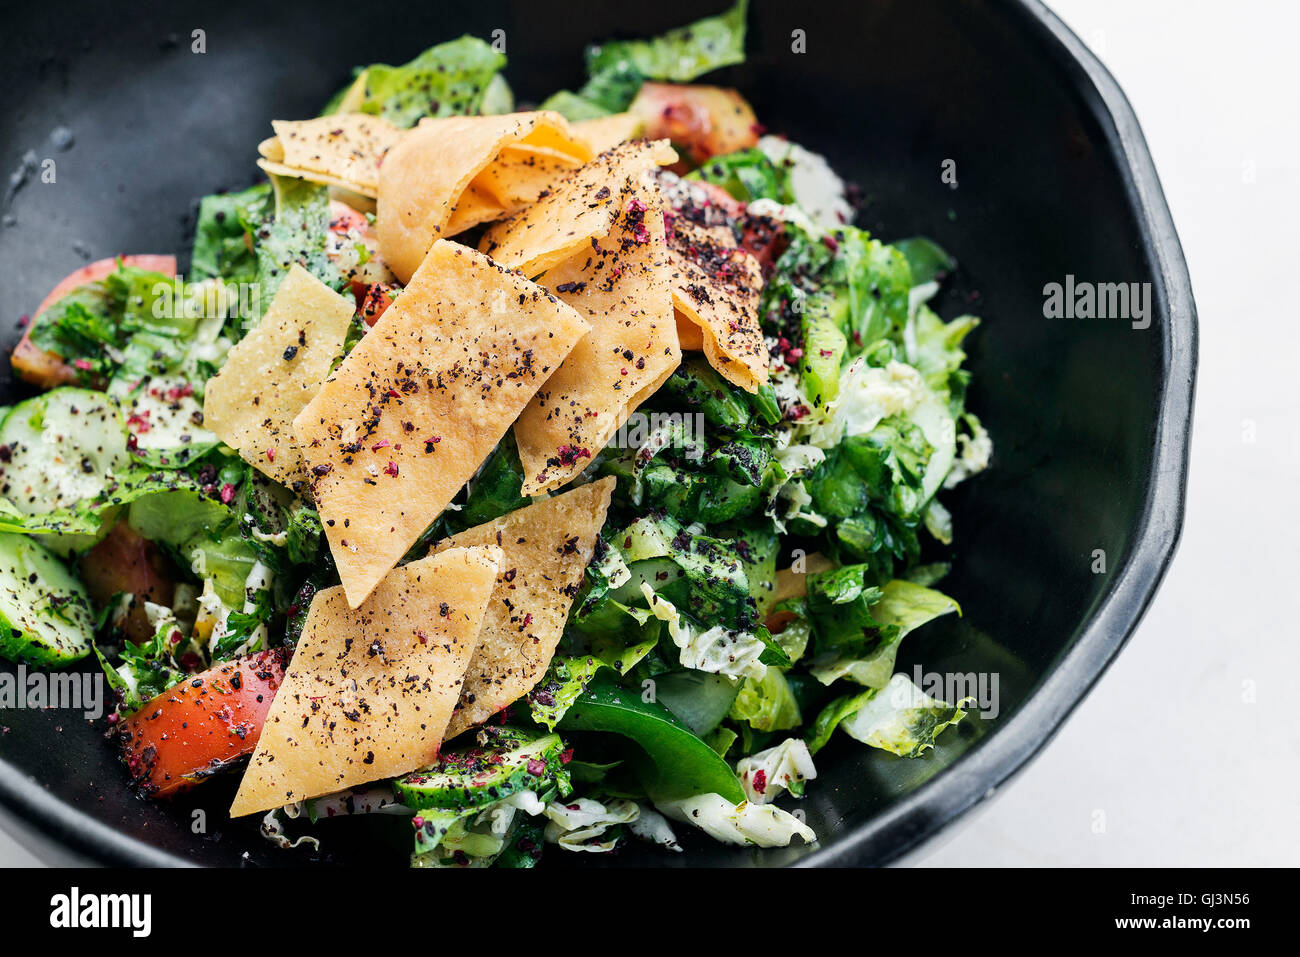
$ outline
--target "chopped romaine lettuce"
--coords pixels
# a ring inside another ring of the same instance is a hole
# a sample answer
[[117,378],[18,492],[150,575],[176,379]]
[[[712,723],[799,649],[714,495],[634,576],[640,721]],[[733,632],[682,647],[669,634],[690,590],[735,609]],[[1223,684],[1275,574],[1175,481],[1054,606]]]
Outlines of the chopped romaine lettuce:
[[814,721],[808,749],[814,754],[826,744],[837,727],[861,742],[903,757],[916,757],[935,745],[938,735],[949,726],[959,723],[966,713],[962,708],[966,701],[953,705],[928,697],[903,674],[897,674],[882,688],[871,688],[861,693],[840,698],[827,705]]
[[483,40],[468,35],[427,49],[409,62],[399,66],[375,64],[360,70],[354,82],[334,97],[323,110],[324,114],[339,112],[364,112],[380,116],[403,128],[413,127],[421,118],[511,111],[514,100],[499,73],[506,63],[506,57]]

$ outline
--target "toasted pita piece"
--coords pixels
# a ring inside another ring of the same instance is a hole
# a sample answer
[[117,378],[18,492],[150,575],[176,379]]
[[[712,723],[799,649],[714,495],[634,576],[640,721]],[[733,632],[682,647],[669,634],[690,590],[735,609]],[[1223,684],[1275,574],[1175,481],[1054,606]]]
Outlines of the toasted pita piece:
[[449,241],[438,240],[411,281],[354,348],[294,422],[294,430],[312,476],[314,497],[349,601],[356,608],[470,478],[535,393],[589,328],[585,320],[546,290],[497,265],[476,251]]
[[204,425],[257,469],[283,485],[301,484],[306,476],[294,435],[293,420],[319,391],[335,358],[341,354],[347,330],[355,311],[355,303],[330,289],[295,262],[290,269],[260,323],[231,349],[223,367],[206,385],[204,400]]
[[628,112],[574,122],[572,130],[587,141],[595,153],[601,153],[621,143],[644,135],[645,123],[642,117]]
[[703,351],[704,345],[704,337],[701,327],[684,315],[679,310],[675,310],[675,317],[677,333],[680,347],[683,352],[690,351]]
[[543,500],[458,534],[434,546],[435,553],[462,546],[499,544],[502,552],[495,588],[486,612],[476,650],[467,670],[459,702],[446,732],[447,740],[489,718],[533,689],[543,676],[563,633],[569,611],[580,586],[606,516],[615,483],[612,476]]
[[703,350],[710,364],[727,380],[751,393],[767,382],[770,357],[759,322],[759,300],[762,287],[761,269],[753,256],[738,246],[730,229],[724,226],[701,226],[682,216],[674,216],[669,246],[674,276],[673,303],[682,317],[698,325],[702,333]]
[[560,178],[537,202],[506,220],[491,227],[483,236],[479,248],[498,262],[529,276],[536,276],[589,248],[593,239],[604,237],[610,232],[621,210],[618,200],[629,182],[640,179],[646,170],[675,161],[677,157],[667,140],[653,141],[642,140],[617,146]]
[[524,476],[522,493],[530,496],[562,486],[584,469],[630,415],[680,364],[662,211],[657,190],[642,177],[614,195],[615,216],[612,231],[569,260],[542,275],[540,281],[592,322],[592,328],[519,416],[515,431]]
[[502,218],[509,210],[500,203],[487,191],[482,189],[474,182],[469,185],[459,199],[450,219],[444,227],[444,233],[450,237],[480,224]]
[[517,210],[537,200],[550,185],[576,166],[571,159],[548,149],[504,147],[496,158],[472,183],[472,187],[491,196],[503,209]]
[[562,115],[548,111],[490,116],[450,117],[422,120],[414,130],[406,131],[380,167],[377,227],[384,259],[402,282],[409,280],[433,242],[508,211],[500,205],[490,217],[482,200],[494,198],[480,187],[467,199],[475,205],[476,213],[455,215],[471,183],[492,163],[505,146],[519,143],[531,136],[534,145],[559,149],[565,145],[575,164],[587,161],[591,155],[586,143],[573,137]]
[[272,121],[276,135],[258,146],[263,157],[258,164],[269,173],[292,176],[327,185],[341,188],[372,198],[378,195],[380,165],[386,155],[404,132],[383,118],[360,113],[327,116],[301,121]]
[[435,760],[460,692],[464,673],[475,649],[499,567],[501,549],[492,546],[452,549],[394,569],[363,606],[351,610],[341,587],[326,588],[314,596],[299,640],[229,813],[234,818],[412,771]]

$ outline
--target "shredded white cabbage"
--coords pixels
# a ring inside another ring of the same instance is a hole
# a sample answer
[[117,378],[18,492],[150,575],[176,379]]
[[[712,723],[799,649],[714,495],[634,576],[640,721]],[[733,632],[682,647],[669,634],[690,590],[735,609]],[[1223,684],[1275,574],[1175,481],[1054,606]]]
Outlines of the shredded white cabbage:
[[655,593],[648,583],[641,582],[641,591],[648,601],[651,612],[667,624],[670,636],[680,652],[679,661],[683,667],[711,673],[760,679],[766,675],[767,668],[759,659],[766,647],[760,639],[748,632],[730,630],[718,625],[697,633],[682,619],[673,603]]
[[628,827],[634,836],[647,842],[657,844],[677,853],[683,850],[666,818],[652,808],[644,804],[640,804],[638,817],[628,823]]
[[776,746],[743,758],[736,765],[736,771],[750,803],[761,805],[769,803],[788,790],[802,796],[802,782],[816,778],[817,774],[808,745],[800,738],[788,738]]
[[617,843],[617,837],[600,840],[613,825],[629,824],[637,819],[641,810],[636,802],[620,799],[613,800],[607,805],[589,798],[577,798],[566,802],[552,801],[543,812],[548,819],[543,839],[570,851],[600,853],[613,850]]
[[967,416],[966,421],[971,425],[973,434],[961,433],[957,435],[958,454],[953,465],[944,482],[944,488],[950,489],[972,475],[984,470],[989,466],[993,449],[991,437],[981,423],[972,416]]
[[834,171],[824,157],[788,140],[767,134],[759,139],[757,146],[775,164],[784,166],[789,170],[790,184],[797,205],[821,226],[829,228],[848,223],[853,219],[853,208],[846,198],[844,182]]
[[812,829],[796,816],[774,805],[758,805],[745,800],[736,806],[715,792],[657,805],[658,809],[669,818],[691,824],[720,842],[763,847],[787,847],[796,834],[808,844],[818,840]]
[[870,432],[885,418],[894,415],[909,415],[930,395],[921,374],[913,367],[895,360],[882,367],[869,366],[861,356],[854,359],[840,377],[838,396],[828,406],[822,419],[811,425],[806,441],[824,449],[829,449],[840,443],[845,437]]

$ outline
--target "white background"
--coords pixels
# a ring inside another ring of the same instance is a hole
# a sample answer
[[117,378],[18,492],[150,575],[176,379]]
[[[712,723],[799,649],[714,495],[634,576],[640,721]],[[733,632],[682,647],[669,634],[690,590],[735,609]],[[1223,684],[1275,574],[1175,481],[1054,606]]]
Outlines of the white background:
[[[1186,528],[1179,553],[1156,601],[1130,644],[1047,750],[998,796],[919,859],[926,866],[1017,865],[1300,865],[1300,620],[1300,324],[1295,283],[1300,273],[1300,63],[1300,4],[1289,0],[1056,0],[1052,6],[1107,64],[1134,105],[1150,145],[1190,266],[1200,319],[1200,363]],[[0,832],[0,864],[31,864],[34,860]]]

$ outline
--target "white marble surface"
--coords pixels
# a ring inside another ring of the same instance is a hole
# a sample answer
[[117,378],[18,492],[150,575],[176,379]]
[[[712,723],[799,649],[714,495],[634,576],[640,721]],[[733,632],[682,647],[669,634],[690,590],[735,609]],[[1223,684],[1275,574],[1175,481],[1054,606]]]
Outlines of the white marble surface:
[[[1200,374],[1186,527],[1180,551],[1160,594],[1132,642],[1046,752],[974,818],[921,859],[923,866],[1018,865],[1300,865],[1300,820],[1292,806],[1300,784],[1300,548],[1300,517],[1295,478],[1300,472],[1300,344],[1293,289],[1300,251],[1300,66],[1293,39],[1300,33],[1300,5],[1287,0],[1057,0],[1051,6],[1100,54],[1124,88],[1144,126],[1189,261],[1200,315]],[[34,859],[0,832],[0,865],[32,864]]]

